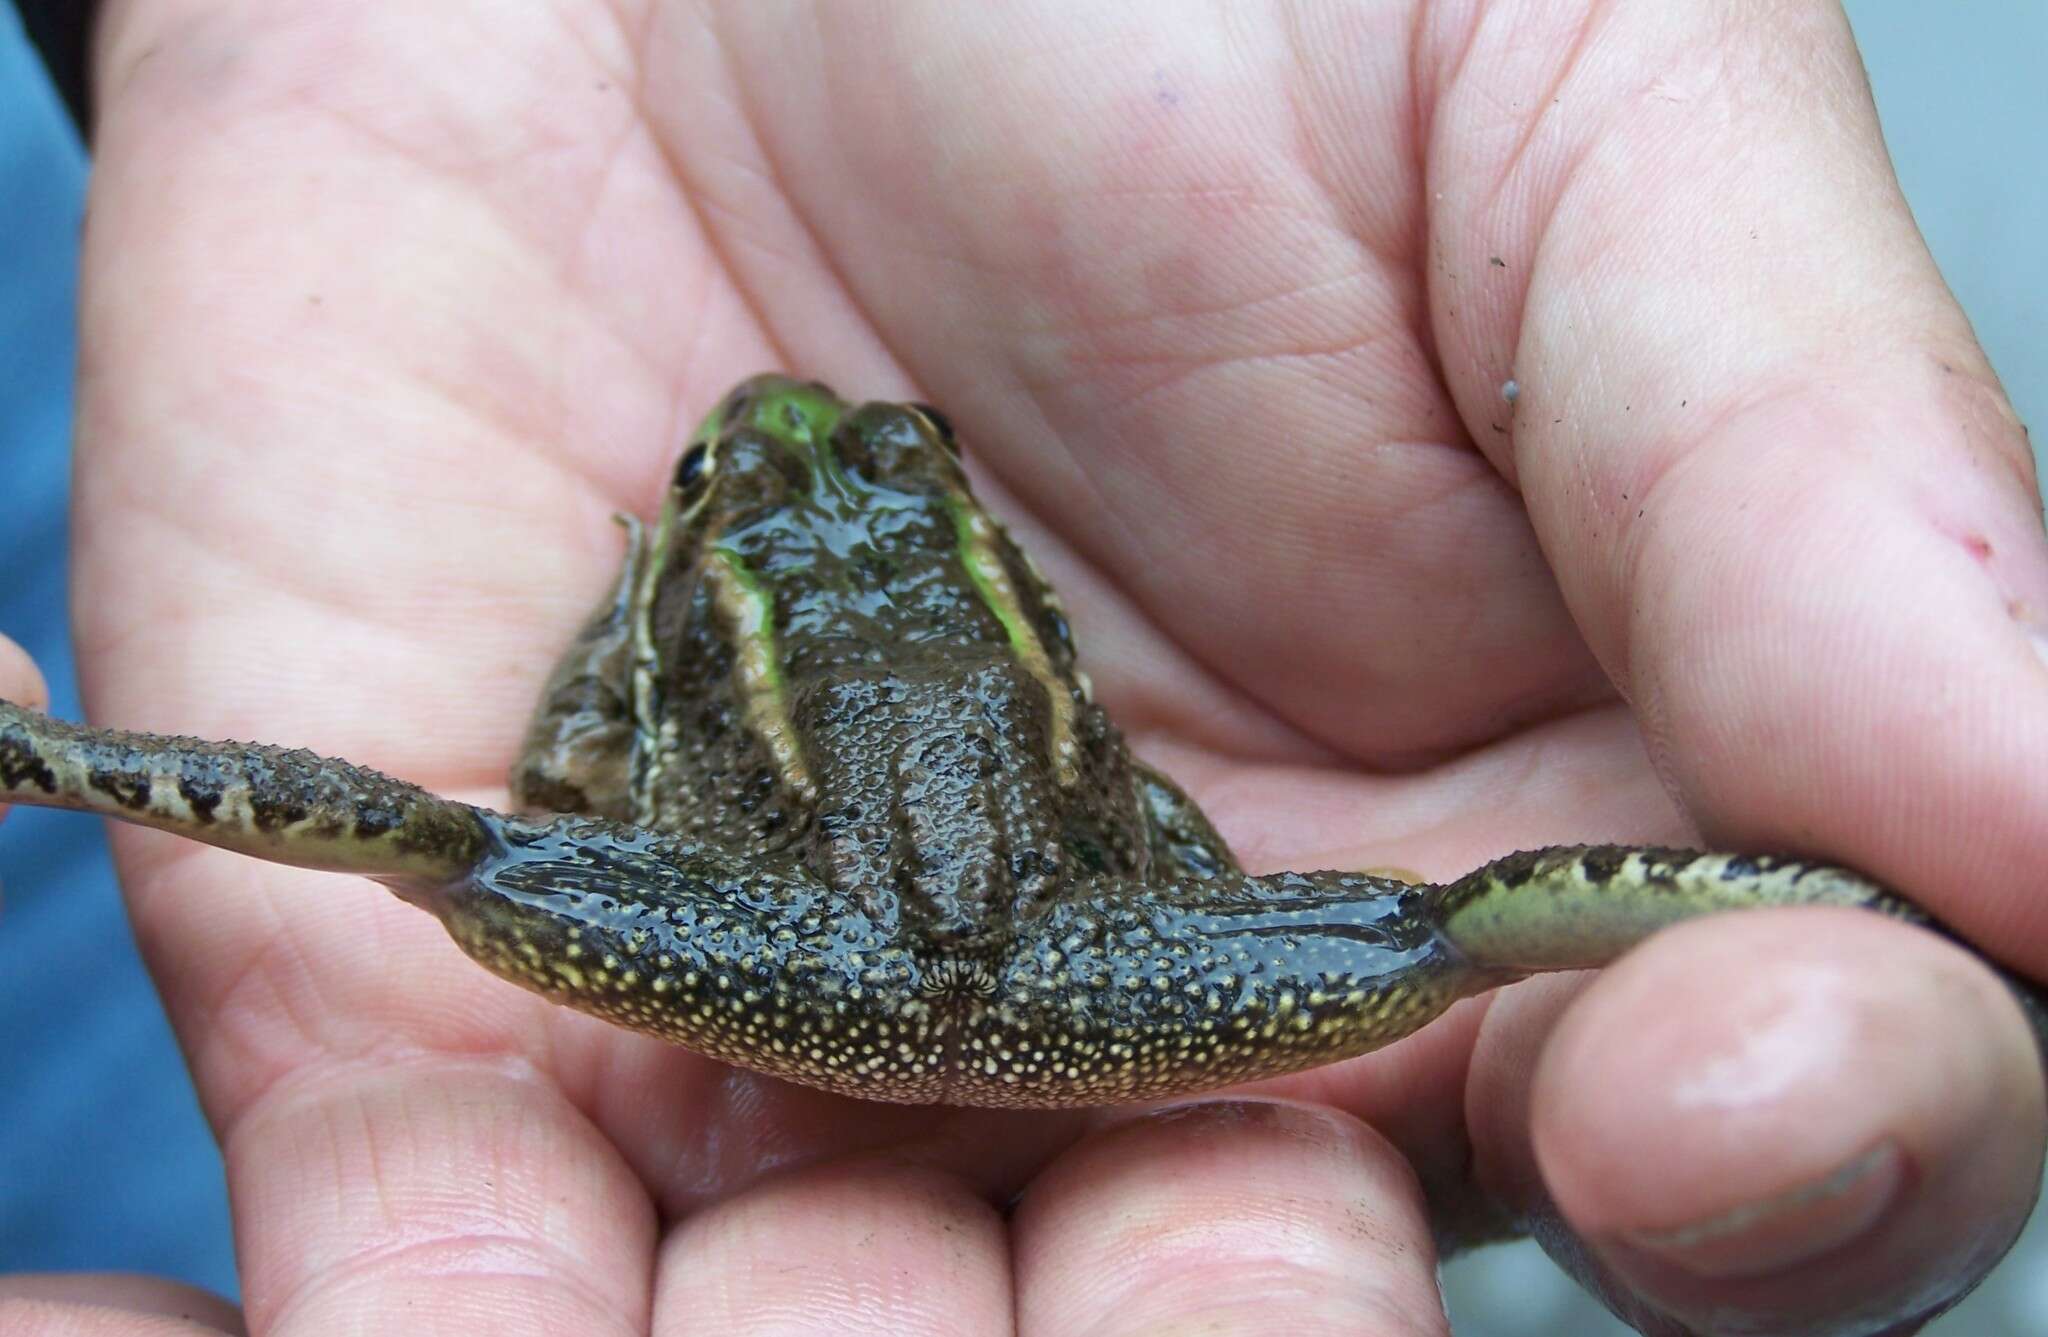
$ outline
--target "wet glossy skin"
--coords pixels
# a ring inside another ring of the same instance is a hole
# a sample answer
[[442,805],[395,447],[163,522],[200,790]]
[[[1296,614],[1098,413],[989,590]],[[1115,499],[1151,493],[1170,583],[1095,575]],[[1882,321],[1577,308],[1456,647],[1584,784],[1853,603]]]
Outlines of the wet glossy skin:
[[1087,689],[1057,597],[970,493],[945,419],[918,405],[846,405],[822,387],[763,376],[736,388],[691,439],[651,532],[632,525],[622,577],[551,677],[512,779],[516,799],[537,817],[512,817],[447,801],[371,771],[301,752],[79,729],[0,703],[0,794],[12,801],[92,809],[279,861],[365,873],[439,916],[465,951],[497,973],[570,1005],[744,1066],[871,1099],[994,1105],[1075,1105],[1194,1090],[1346,1058],[1407,1034],[1459,999],[1532,971],[1602,964],[1667,922],[1717,910],[1784,903],[1852,904],[1923,922],[1921,912],[1851,873],[1792,861],[1598,846],[1512,855],[1440,889],[1347,872],[1245,876],[1197,808],[1168,780],[1134,760]]

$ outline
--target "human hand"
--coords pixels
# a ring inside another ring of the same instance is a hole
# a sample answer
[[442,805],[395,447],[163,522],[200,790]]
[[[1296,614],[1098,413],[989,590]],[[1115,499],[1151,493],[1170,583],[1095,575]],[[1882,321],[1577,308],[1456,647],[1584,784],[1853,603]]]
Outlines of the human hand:
[[[1898,202],[1840,17],[1828,9],[1735,20],[1711,5],[1622,6],[1541,31],[1519,10],[1237,11],[1229,23],[901,6],[794,16],[756,5],[459,10],[360,3],[224,9],[132,0],[107,12],[82,341],[80,656],[102,722],[304,744],[491,802],[540,679],[617,561],[612,510],[645,511],[687,426],[733,380],[770,366],[948,409],[989,496],[1064,590],[1101,697],[1258,868],[1397,865],[1448,876],[1513,847],[1586,839],[1715,840],[1824,854],[1892,881],[2025,972],[2048,967],[2025,873],[2039,862],[2039,664],[2030,630],[2047,576],[2025,443]],[[2031,1202],[2043,1133],[2038,1060],[1991,976],[1920,934],[1817,912],[1732,917],[1671,932],[1595,982],[1524,985],[1388,1052],[1273,1087],[1306,1105],[1226,1103],[1084,1131],[1078,1117],[878,1108],[782,1087],[549,1008],[467,966],[429,920],[371,889],[121,832],[134,918],[227,1154],[252,1328],[733,1328],[780,1316],[840,1327],[884,1307],[894,1328],[1071,1330],[1199,1314],[1277,1323],[1370,1313],[1431,1330],[1430,1219],[1529,1214],[1625,1314],[1854,1331],[1934,1308],[1993,1260]],[[1848,1168],[1841,1190],[1718,1239],[1675,1269],[1673,1227],[1728,1218]]]

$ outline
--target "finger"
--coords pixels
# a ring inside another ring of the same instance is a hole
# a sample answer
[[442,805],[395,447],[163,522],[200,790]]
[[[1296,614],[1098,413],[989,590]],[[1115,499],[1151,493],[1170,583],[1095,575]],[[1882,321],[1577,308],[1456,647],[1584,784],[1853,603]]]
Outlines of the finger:
[[0,1332],[13,1337],[209,1337],[213,1334],[241,1334],[246,1331],[236,1307],[207,1291],[163,1278],[131,1274],[52,1273],[0,1275]]
[[[1847,26],[1835,4],[1774,6],[1766,17],[1731,23],[1725,5],[1690,3],[1605,9],[1565,47],[1509,23],[1482,24],[1455,48],[1458,74],[1438,103],[1442,191],[1434,210],[1450,284],[1439,312],[1448,375],[1467,421],[1499,412],[1502,381],[1518,381],[1512,433],[1494,452],[1518,481],[1575,618],[1644,721],[1656,762],[1706,827],[1749,843],[1834,852],[1922,898],[2021,967],[2048,973],[2048,901],[2032,894],[2033,874],[2048,858],[2048,828],[2034,818],[2048,803],[2048,552],[2026,439],[1918,238],[1891,174]],[[1520,134],[1479,133],[1540,85],[1541,121]]]
[[652,1331],[656,1334],[789,1331],[876,1334],[1000,1333],[1009,1330],[1012,1308],[1009,1259],[1002,1223],[984,1201],[949,1176],[878,1161],[811,1168],[770,1181],[707,1208],[682,1222],[662,1244]]
[[[48,702],[46,688],[33,662],[19,646],[4,636],[0,636],[0,699],[40,709]],[[7,806],[0,803],[0,817],[6,813]],[[0,765],[4,765],[4,749],[0,749]]]
[[1325,1108],[1263,1101],[1225,1101],[1170,1107],[1105,1131],[1071,1151],[1029,1188],[1013,1219],[1019,1327],[1024,1333],[1357,1331],[1393,1334],[1447,1334],[1426,1210],[1413,1175],[1393,1148],[1364,1124]]
[[253,1100],[223,1137],[236,1221],[244,1304],[252,1329],[266,1333],[401,1332],[425,1334],[639,1334],[645,1329],[654,1241],[654,1215],[640,1187],[612,1150],[550,1084],[518,1060],[393,1053],[302,1067]]
[[40,710],[47,701],[47,690],[33,662],[22,648],[4,636],[0,636],[0,698]]
[[1722,917],[1664,933],[1595,979],[1574,1002],[1571,989],[1515,990],[1496,1005],[1476,1055],[1469,1107],[1480,1177],[1521,1211],[1554,1209],[1585,1251],[1575,1258],[1599,1289],[1690,1324],[1758,1331],[1803,1331],[1850,1319],[1900,1322],[1928,1316],[1967,1290],[2003,1254],[2025,1221],[2039,1183],[2044,1127],[2042,1079],[2034,1042],[2008,990],[1977,962],[1934,935],[1843,911],[1797,910]]

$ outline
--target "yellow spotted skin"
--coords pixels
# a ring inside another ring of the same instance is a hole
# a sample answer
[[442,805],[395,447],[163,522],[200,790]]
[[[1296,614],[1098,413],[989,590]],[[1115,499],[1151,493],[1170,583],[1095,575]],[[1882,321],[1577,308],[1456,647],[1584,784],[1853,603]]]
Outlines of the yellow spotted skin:
[[463,948],[493,971],[568,1004],[742,1066],[851,1095],[926,1103],[1008,1106],[1099,1104],[1218,1085],[1356,1054],[1416,1028],[1464,993],[1480,974],[1458,964],[1424,914],[1418,889],[1352,874],[1236,879],[1211,903],[1175,907],[1133,886],[1051,909],[987,955],[946,955],[895,939],[853,904],[808,888],[794,871],[712,860],[649,832],[597,822],[539,824],[493,817],[494,849],[475,878],[448,891],[440,911]]
[[[630,520],[623,572],[550,677],[511,779],[522,816],[457,804],[367,769],[301,751],[86,729],[0,702],[0,800],[91,810],[280,862],[363,873],[438,916],[464,951],[495,973],[571,1007],[744,1067],[858,1097],[989,1106],[1074,1106],[1166,1096],[1309,1068],[1368,1051],[1417,1030],[1455,1001],[1531,972],[1601,965],[1668,923],[1702,914],[1769,905],[1848,905],[1941,930],[1913,905],[1848,871],[1787,859],[1596,845],[1512,854],[1442,887],[1355,871],[1246,875],[1197,807],[1168,780],[1135,760],[1085,684],[1060,602],[1027,556],[972,496],[945,416],[923,405],[847,404],[823,386],[761,376],[732,391],[690,439],[651,527]],[[2045,1015],[2029,986],[2007,978],[2039,1030]]]

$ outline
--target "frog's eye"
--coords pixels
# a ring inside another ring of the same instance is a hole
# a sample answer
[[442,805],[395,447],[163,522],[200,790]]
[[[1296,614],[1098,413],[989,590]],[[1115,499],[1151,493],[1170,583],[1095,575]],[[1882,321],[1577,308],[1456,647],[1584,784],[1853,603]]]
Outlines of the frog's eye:
[[937,438],[956,459],[962,451],[951,420],[936,407],[922,403],[913,403],[908,406],[928,422]]
[[702,489],[709,472],[709,443],[699,442],[689,447],[677,462],[672,481],[672,488],[687,497]]
[[[1047,640],[1063,649],[1070,658],[1075,652],[1070,624],[1062,609],[1049,601],[1043,610],[1041,622],[1043,634]],[[1032,575],[1042,583],[1043,579],[1034,569]]]

